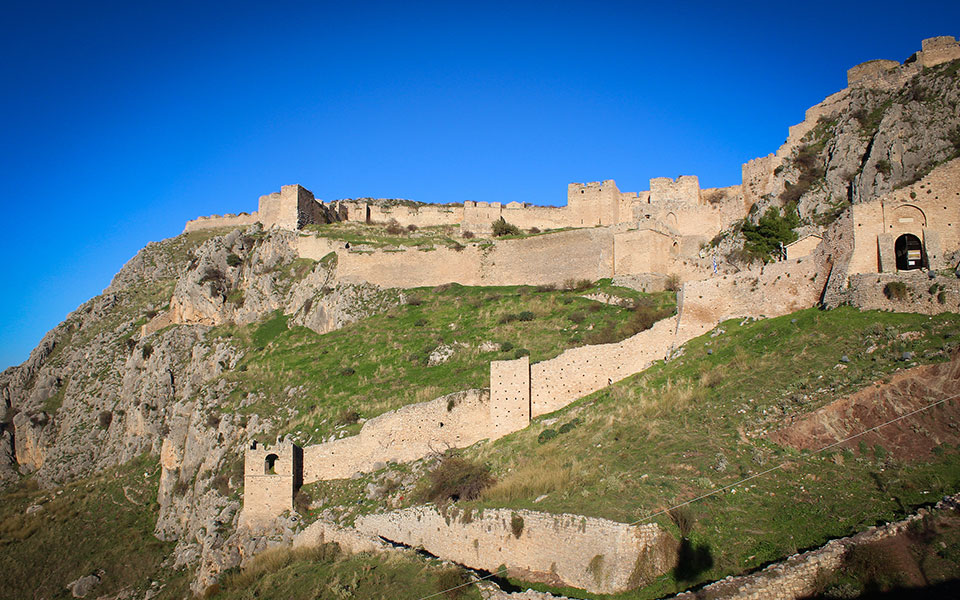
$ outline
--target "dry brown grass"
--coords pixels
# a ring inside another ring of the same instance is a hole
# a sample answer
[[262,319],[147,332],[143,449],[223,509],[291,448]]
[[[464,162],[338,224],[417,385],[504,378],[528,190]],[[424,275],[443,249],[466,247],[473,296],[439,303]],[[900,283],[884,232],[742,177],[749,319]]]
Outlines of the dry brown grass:
[[558,459],[547,457],[539,457],[538,459],[523,463],[501,477],[495,485],[485,490],[482,496],[484,500],[499,502],[507,502],[527,498],[533,498],[565,488],[575,486],[581,472],[582,466],[576,461],[564,464]]
[[253,586],[262,578],[267,575],[278,571],[290,564],[297,561],[324,562],[334,561],[339,553],[339,547],[335,544],[324,544],[319,546],[298,548],[285,547],[271,548],[257,555],[245,566],[240,570],[224,577],[222,588],[234,590],[246,589]]

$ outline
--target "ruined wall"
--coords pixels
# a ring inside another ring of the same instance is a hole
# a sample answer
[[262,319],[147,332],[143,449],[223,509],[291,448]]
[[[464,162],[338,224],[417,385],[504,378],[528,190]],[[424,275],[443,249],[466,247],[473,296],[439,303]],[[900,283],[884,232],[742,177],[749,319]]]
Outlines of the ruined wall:
[[246,213],[219,215],[203,216],[196,219],[187,221],[184,229],[184,233],[202,230],[224,227],[243,227],[254,224],[259,222],[259,217],[257,212]]
[[468,390],[447,395],[428,402],[409,405],[381,415],[365,423],[358,435],[303,448],[303,479],[305,484],[320,480],[347,478],[358,472],[372,472],[388,461],[408,462],[451,448],[465,447],[490,436],[490,396],[484,390]]
[[298,228],[299,217],[298,212],[298,191],[299,185],[287,185],[280,187],[282,191],[260,196],[258,213],[260,221],[265,229],[273,227],[278,227],[283,229],[294,230]]
[[258,523],[271,520],[286,511],[293,509],[293,496],[300,483],[300,474],[302,470],[300,449],[294,445],[289,443],[270,448],[252,441],[251,446],[247,448],[244,457],[244,505],[240,520],[241,524],[252,526]]
[[764,157],[754,158],[741,166],[742,180],[742,191],[744,204],[747,209],[758,201],[766,194],[778,194],[783,190],[775,188],[774,170],[783,162],[781,158],[772,153]]
[[595,280],[613,275],[613,234],[607,229],[590,229],[559,232],[515,240],[500,240],[492,244],[471,244],[459,251],[443,247],[428,251],[410,249],[399,251],[379,250],[368,253],[351,251],[338,244],[303,235],[298,240],[300,257],[318,260],[331,251],[338,252],[337,279],[345,281],[364,281],[385,287],[409,287],[432,286],[453,282],[465,285],[512,285],[558,283],[570,278]]
[[950,36],[940,36],[922,40],[921,51],[917,55],[918,62],[925,67],[932,67],[942,63],[954,60],[960,58],[960,45],[954,37]]
[[650,180],[650,204],[656,204],[670,202],[693,205],[701,204],[701,197],[698,176],[679,176],[676,180],[666,177],[654,178]]
[[769,264],[759,269],[684,284],[680,294],[680,321],[678,327],[678,338],[688,339],[707,332],[723,320],[742,317],[775,317],[813,306],[819,301],[826,281],[826,274],[813,256]]
[[598,390],[646,368],[656,360],[665,358],[671,349],[689,339],[675,336],[677,317],[672,317],[655,323],[652,328],[617,343],[586,346],[567,350],[555,358],[531,365],[531,416],[535,417],[560,409],[576,399]]
[[412,206],[400,204],[395,206],[385,206],[369,205],[369,221],[376,223],[386,223],[394,220],[404,227],[411,225],[419,227],[425,227],[445,225],[458,225],[464,220],[464,207],[453,205],[422,205]]
[[[945,312],[960,312],[960,281],[953,275],[946,276],[940,275],[930,278],[928,274],[917,270],[898,273],[864,274],[850,275],[848,286],[842,293],[842,301],[863,310],[879,310],[928,314],[939,314]],[[905,284],[905,298],[889,297],[885,292],[885,288],[891,281]]]
[[[822,574],[830,574],[842,567],[847,553],[855,546],[870,544],[908,532],[912,524],[923,519],[930,513],[929,509],[921,508],[917,513],[900,521],[876,527],[849,537],[832,540],[820,548],[791,556],[782,562],[771,565],[754,574],[738,577],[730,577],[707,586],[695,592],[686,592],[673,596],[671,600],[699,600],[705,598],[716,600],[794,600],[817,596],[822,593],[822,581],[818,576]],[[955,510],[960,502],[960,494],[945,498],[935,505],[934,510]],[[923,593],[918,590],[917,597],[924,597]]]
[[792,243],[785,246],[786,258],[790,260],[810,255],[822,240],[822,236],[812,234],[803,237]]
[[[493,509],[461,514],[454,508],[447,509],[446,517],[428,505],[382,514],[360,516],[356,522],[356,530],[369,536],[380,536],[390,541],[423,548],[435,556],[474,568],[494,571],[505,564],[510,575],[527,580],[576,587],[596,593],[619,593],[651,580],[675,566],[677,542],[656,524],[630,525],[601,519],[565,514],[558,515],[522,510]],[[523,524],[518,536],[514,532],[514,522]]]
[[673,272],[676,260],[680,250],[679,240],[665,233],[650,229],[643,229],[623,232],[614,234],[614,274],[658,273],[668,274]]
[[876,79],[881,77],[900,66],[899,61],[891,60],[878,59],[864,62],[847,70],[847,82],[848,86],[853,85],[863,80]]

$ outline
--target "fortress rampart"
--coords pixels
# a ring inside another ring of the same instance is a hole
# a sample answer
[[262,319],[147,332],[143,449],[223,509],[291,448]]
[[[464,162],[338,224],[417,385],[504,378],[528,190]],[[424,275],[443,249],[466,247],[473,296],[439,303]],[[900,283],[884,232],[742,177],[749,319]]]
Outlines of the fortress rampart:
[[525,510],[489,509],[467,515],[450,508],[445,516],[430,506],[421,506],[387,513],[361,516],[357,519],[356,528],[360,533],[423,549],[430,553],[467,566],[494,572],[502,565],[507,565],[509,575],[550,584],[572,586],[596,593],[617,593],[631,589],[662,574],[676,565],[677,541],[656,524],[630,525],[602,519],[565,514],[556,515]]

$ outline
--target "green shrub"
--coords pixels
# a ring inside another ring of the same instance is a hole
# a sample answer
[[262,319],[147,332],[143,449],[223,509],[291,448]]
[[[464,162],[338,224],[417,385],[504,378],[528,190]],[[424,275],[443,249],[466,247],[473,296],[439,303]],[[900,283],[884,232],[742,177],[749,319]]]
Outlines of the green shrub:
[[568,319],[575,323],[580,324],[578,323],[583,323],[586,318],[583,312],[578,311],[574,311],[568,315]]
[[142,359],[146,360],[152,355],[153,349],[152,345],[148,342],[143,345],[141,351]]
[[517,349],[514,355],[517,359],[530,355],[530,351],[528,349],[524,348],[521,348]]
[[789,244],[797,239],[797,234],[792,230],[800,224],[794,204],[786,208],[786,214],[782,216],[779,209],[775,207],[769,207],[756,225],[745,219],[742,223],[741,230],[745,240],[744,248],[756,257],[769,262],[773,253],[778,250],[781,244]]
[[439,573],[436,578],[434,586],[438,594],[442,594],[445,597],[454,600],[463,597],[473,584],[469,580],[466,574],[463,570],[456,568],[449,568]]
[[352,425],[358,422],[360,418],[359,412],[355,410],[346,410],[341,412],[337,420],[337,425],[345,426]]
[[885,176],[889,176],[892,171],[892,166],[889,160],[885,159],[881,159],[877,161],[876,166],[877,171]]
[[521,312],[516,316],[517,320],[526,322],[534,320],[535,316],[532,311],[527,310]]
[[493,222],[492,227],[493,236],[499,237],[507,235],[515,235],[520,233],[520,230],[515,226],[506,222],[502,216],[501,218]]
[[539,444],[543,444],[557,437],[558,433],[556,430],[548,428],[544,430],[539,434],[537,439]]
[[523,517],[515,513],[512,513],[511,518],[511,531],[516,538],[519,538],[522,534],[524,527],[524,522]]
[[444,458],[439,465],[427,475],[429,484],[422,494],[423,499],[437,503],[449,501],[477,499],[484,489],[496,482],[485,465],[473,463],[462,458],[449,456]]
[[113,419],[113,415],[111,411],[103,411],[99,413],[98,418],[99,426],[103,429],[108,429]]
[[906,300],[908,296],[908,288],[903,282],[897,281],[893,281],[886,284],[883,291],[884,294],[888,299],[898,301]]
[[234,253],[229,253],[226,258],[226,262],[228,266],[232,267],[236,267],[242,264],[242,260],[239,256]]
[[501,352],[508,352],[514,348],[514,346],[511,342],[507,341],[503,341],[505,342],[501,342],[500,347]]

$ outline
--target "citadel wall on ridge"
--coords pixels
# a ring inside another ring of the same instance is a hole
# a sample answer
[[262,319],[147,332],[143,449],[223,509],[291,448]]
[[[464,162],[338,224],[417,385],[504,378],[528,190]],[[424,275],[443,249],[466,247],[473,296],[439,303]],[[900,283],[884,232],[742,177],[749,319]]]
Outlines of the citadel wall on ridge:
[[630,525],[602,519],[566,514],[549,514],[525,510],[491,509],[463,514],[451,507],[445,516],[430,506],[419,506],[397,511],[358,517],[355,527],[360,533],[423,549],[432,554],[470,567],[495,572],[501,564],[507,566],[509,575],[532,581],[576,587],[596,593],[618,593],[652,580],[676,565],[677,541],[656,524]]
[[255,224],[260,222],[258,213],[255,211],[252,213],[246,213],[219,215],[202,216],[187,222],[184,229],[184,233],[209,229],[224,227],[244,227]]

